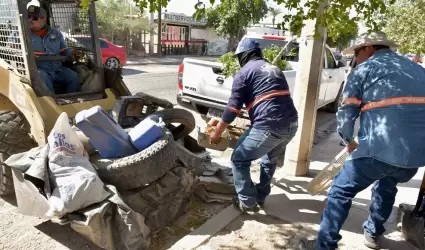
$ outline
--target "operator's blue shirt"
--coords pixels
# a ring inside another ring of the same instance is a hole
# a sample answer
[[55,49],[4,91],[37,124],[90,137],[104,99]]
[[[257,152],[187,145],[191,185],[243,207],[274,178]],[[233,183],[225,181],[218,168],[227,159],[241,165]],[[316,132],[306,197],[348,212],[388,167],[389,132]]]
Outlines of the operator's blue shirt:
[[371,157],[395,166],[413,168],[425,166],[425,69],[421,66],[404,57],[400,56],[388,49],[376,51],[373,56],[359,65],[349,74],[343,94],[344,99],[343,104],[337,114],[338,132],[345,142],[349,143],[353,141],[353,137],[355,120],[360,116],[360,126],[358,134],[359,146],[348,159]]
[[223,113],[222,120],[227,123],[231,123],[239,113],[243,106],[247,107],[257,98],[263,96],[268,93],[284,92],[288,92],[287,95],[276,96],[267,98],[253,106],[248,112],[252,126],[258,129],[275,129],[286,125],[289,123],[297,121],[298,115],[291,97],[289,94],[289,87],[285,77],[281,69],[263,59],[252,60],[242,67],[240,71],[234,78],[231,95],[228,102],[227,107]]
[[[31,35],[32,48],[36,56],[41,56],[46,55],[51,56],[55,56],[60,55],[65,56],[69,56],[72,49],[70,49],[65,41],[63,36],[61,32],[55,29],[47,27],[48,31],[44,37],[41,37],[33,33]],[[37,68],[48,72],[55,72],[62,71],[62,61],[47,61],[45,62],[37,62]]]
[[[47,27],[47,34],[42,37],[32,32],[30,33],[30,37],[32,45],[32,50],[36,56],[59,56],[57,55],[65,56],[69,56],[72,50],[73,49],[69,48],[61,32],[53,28]],[[36,62],[37,68],[47,72],[58,72],[62,71],[62,61],[46,61],[44,62]],[[9,42],[16,44],[20,44],[19,33],[16,32],[9,38]]]

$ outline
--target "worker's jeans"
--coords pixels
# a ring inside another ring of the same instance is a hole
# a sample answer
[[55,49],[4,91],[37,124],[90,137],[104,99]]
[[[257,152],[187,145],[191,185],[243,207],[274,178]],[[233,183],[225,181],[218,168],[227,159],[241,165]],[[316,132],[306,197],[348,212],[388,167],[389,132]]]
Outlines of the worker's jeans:
[[48,72],[44,70],[38,70],[39,74],[41,78],[52,93],[55,93],[53,86],[53,83],[63,85],[67,86],[66,87],[66,91],[67,93],[71,93],[78,92],[80,89],[79,77],[78,73],[74,71],[67,67],[63,67],[61,71],[53,72]]
[[[281,153],[286,146],[294,136],[297,130],[297,124],[292,122],[292,125],[288,125],[272,131],[270,130],[262,130],[251,128],[244,133],[240,138],[232,155],[231,159],[235,188],[239,198],[243,205],[247,207],[253,207],[257,202],[264,202],[265,198],[270,194],[271,189],[270,185],[275,171],[278,154]],[[261,157],[260,183],[255,186],[251,180],[250,171],[251,162],[260,158]]]
[[397,191],[397,184],[409,181],[417,172],[418,168],[401,168],[370,158],[360,158],[346,161],[343,168],[337,175],[334,180],[328,195],[328,199],[322,215],[316,248],[322,250],[337,249],[337,243],[341,238],[339,232],[349,213],[353,199],[355,195],[365,189],[373,183],[370,210],[370,214],[367,221],[363,223],[364,232],[373,237],[381,236],[385,231],[384,225],[391,213]]

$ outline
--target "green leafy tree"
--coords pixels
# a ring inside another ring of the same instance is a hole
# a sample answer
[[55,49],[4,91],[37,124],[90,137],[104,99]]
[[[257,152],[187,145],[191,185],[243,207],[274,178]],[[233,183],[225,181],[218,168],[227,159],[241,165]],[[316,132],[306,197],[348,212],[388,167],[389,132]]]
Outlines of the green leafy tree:
[[221,3],[214,7],[206,9],[205,12],[198,11],[197,16],[201,13],[206,16],[209,25],[214,28],[218,35],[229,37],[229,50],[231,50],[242,37],[245,33],[246,28],[251,24],[259,22],[262,18],[266,16],[268,8],[265,0],[222,0]]
[[274,29],[275,25],[276,17],[282,13],[280,9],[276,8],[269,8],[269,15],[272,16],[272,25]]
[[[356,38],[358,34],[358,26],[355,19],[350,19],[348,14],[341,16],[338,20],[336,19],[327,25],[327,44],[332,47],[337,47],[341,48],[346,46],[351,40]],[[288,30],[294,34],[299,36],[303,27],[302,19],[298,16],[296,16],[285,26],[285,22],[282,22],[281,27],[285,27],[284,30]]]
[[425,53],[425,2],[422,0],[399,0],[391,7],[389,9],[388,13],[383,20],[385,24],[385,30],[389,37],[395,41],[399,46],[398,50],[403,54],[410,53],[416,54],[418,56]]
[[336,47],[341,49],[347,46],[351,40],[355,39],[358,35],[358,27],[357,23],[353,20],[348,18],[350,16],[346,16],[347,19],[342,21],[335,21],[331,23],[328,27],[328,33],[327,44],[331,47]]
[[[233,56],[233,52],[228,52],[216,60],[221,63],[222,63],[223,74],[227,77],[234,76],[240,70],[240,66],[238,61],[237,59],[232,57]],[[263,56],[264,58],[270,62],[272,62],[274,59],[279,53],[281,49],[280,47],[274,45],[265,48],[262,50]],[[290,66],[286,64],[286,61],[279,58],[276,64],[276,66],[277,66],[283,70],[290,70]]]
[[[123,33],[127,33],[130,32],[135,33],[139,33],[144,30],[149,30],[149,22],[147,18],[143,16],[143,12],[141,12],[140,8],[131,5],[129,1],[121,0],[102,0],[96,2],[96,14],[97,16],[99,29],[101,34],[105,34],[107,38],[114,42],[115,38],[119,33],[121,37]],[[130,12],[132,16],[130,18]]]
[[[357,16],[353,18],[353,21],[363,20],[366,26],[370,30],[379,30],[381,27],[376,17],[378,15],[386,12],[388,7],[395,3],[396,0],[331,0],[333,1],[328,0],[326,5],[323,8],[322,13],[319,17],[319,8],[324,1],[325,0],[308,0],[304,1],[294,0],[272,0],[277,4],[293,13],[285,16],[284,23],[293,23],[294,27],[306,20],[319,19],[316,25],[320,25],[327,28],[336,20],[337,21],[344,20],[344,16],[347,16],[351,10],[356,11]],[[150,12],[156,12],[159,8],[160,5],[165,8],[168,4],[168,0],[134,0],[139,7],[143,10],[149,8]],[[203,3],[200,1],[194,5],[197,12],[195,16],[199,18],[205,15],[206,10]],[[247,2],[247,0],[223,0],[222,3],[230,2],[228,3],[236,2],[232,5],[238,5],[238,2]],[[259,6],[258,3],[264,1],[260,0],[252,0],[250,6]],[[81,3],[83,7],[88,6],[89,0],[82,0]],[[250,12],[244,12],[244,9],[239,10],[239,14],[247,13],[251,16]],[[216,0],[209,0],[210,4],[214,4]]]

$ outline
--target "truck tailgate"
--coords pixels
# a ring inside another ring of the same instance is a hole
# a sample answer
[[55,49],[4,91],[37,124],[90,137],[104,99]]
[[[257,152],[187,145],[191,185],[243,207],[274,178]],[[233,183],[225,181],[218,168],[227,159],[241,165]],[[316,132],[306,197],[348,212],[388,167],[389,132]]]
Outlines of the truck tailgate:
[[221,72],[222,65],[219,63],[186,58],[183,62],[184,63],[183,82],[183,90],[182,88],[183,95],[191,96],[221,103],[226,104],[230,96],[233,81],[232,77],[225,79],[225,76]]

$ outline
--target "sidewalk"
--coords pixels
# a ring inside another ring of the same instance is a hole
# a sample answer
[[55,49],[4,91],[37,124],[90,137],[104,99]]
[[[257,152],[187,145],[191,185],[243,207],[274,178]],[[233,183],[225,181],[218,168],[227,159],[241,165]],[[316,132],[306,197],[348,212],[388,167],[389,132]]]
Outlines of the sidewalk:
[[185,57],[186,58],[193,58],[201,60],[215,61],[218,57],[213,56],[209,56],[179,55],[170,55],[166,56],[159,57],[149,56],[144,57],[136,56],[132,56],[128,57],[126,66],[137,65],[147,65],[152,64],[171,65],[177,65],[182,63]]
[[[220,228],[211,231],[212,237],[196,249],[206,250],[211,249],[298,249],[299,240],[304,237],[314,237],[317,233],[319,226],[321,214],[325,205],[326,193],[315,196],[309,195],[305,188],[312,177],[284,177],[281,169],[276,173],[271,194],[266,201],[265,210],[256,215],[239,215],[228,208],[227,216],[218,215],[210,220],[209,225],[216,224],[221,224]],[[392,214],[386,225],[385,239],[382,243],[383,249],[410,250],[416,249],[404,240],[401,234],[397,229],[398,205],[403,202],[415,204],[418,190],[422,179],[424,169],[422,168],[410,182],[399,186],[397,195]],[[354,198],[350,214],[341,232],[343,239],[339,242],[340,249],[369,249],[363,246],[362,224],[367,219],[372,190],[368,188]],[[328,139],[316,145],[313,149],[310,167],[310,173],[315,174],[325,167],[343,148],[340,144],[340,139],[337,134],[333,132]],[[198,238],[204,237],[207,233],[205,227],[201,233],[196,230],[187,237],[186,243],[196,240],[200,245]],[[233,212],[233,217],[228,215]]]

